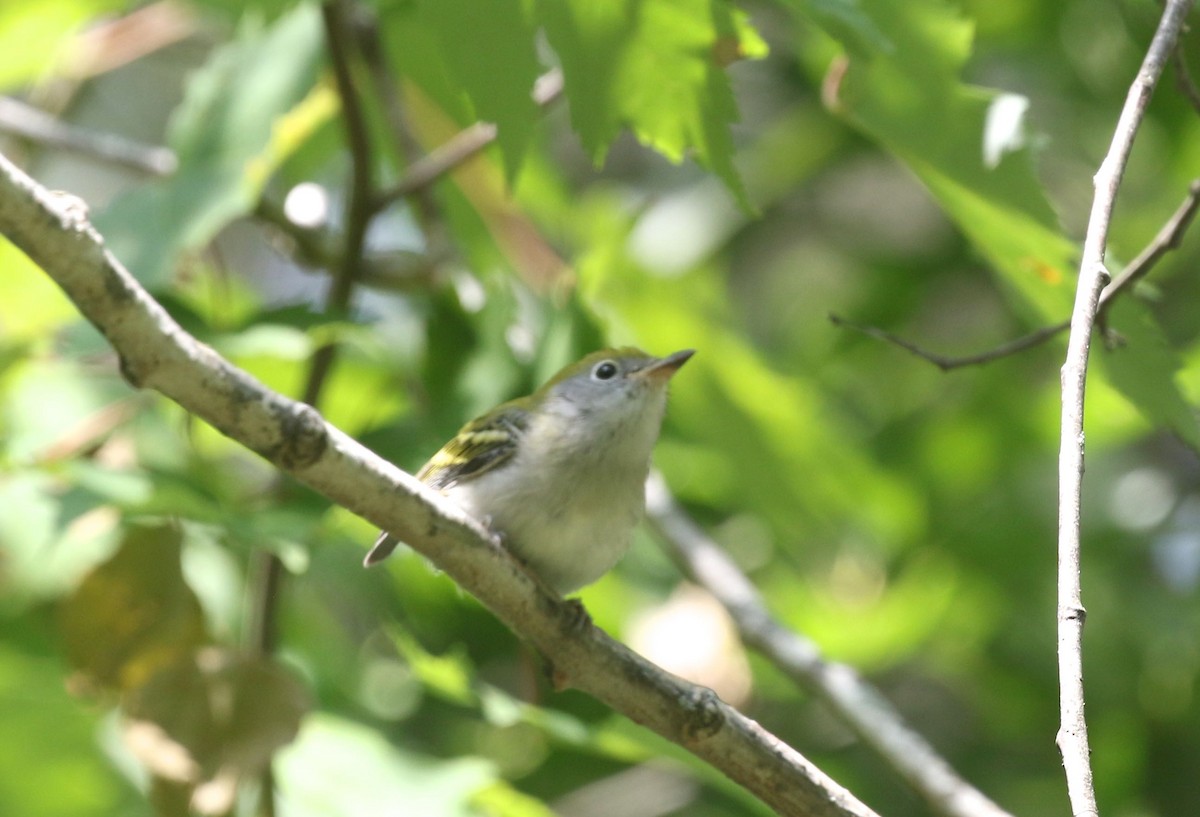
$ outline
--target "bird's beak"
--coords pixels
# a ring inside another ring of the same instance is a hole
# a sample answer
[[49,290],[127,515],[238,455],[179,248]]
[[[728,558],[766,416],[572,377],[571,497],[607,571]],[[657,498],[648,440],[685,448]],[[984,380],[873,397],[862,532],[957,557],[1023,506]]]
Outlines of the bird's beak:
[[657,360],[637,373],[640,377],[659,383],[664,383],[689,359],[693,356],[696,350],[686,349]]

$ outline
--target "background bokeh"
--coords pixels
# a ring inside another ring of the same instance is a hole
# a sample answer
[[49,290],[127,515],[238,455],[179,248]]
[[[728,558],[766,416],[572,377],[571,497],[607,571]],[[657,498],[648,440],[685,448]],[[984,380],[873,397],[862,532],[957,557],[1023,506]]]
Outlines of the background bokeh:
[[[302,396],[316,349],[335,341],[340,352],[318,401],[329,420],[411,471],[475,413],[529,390],[573,358],[600,346],[633,343],[660,354],[693,346],[699,352],[676,379],[656,461],[676,496],[753,578],[780,619],[868,677],[964,776],[1015,815],[1060,815],[1068,809],[1059,755],[1055,639],[1058,377],[1066,336],[1000,361],[949,372],[829,319],[831,313],[949,355],[982,351],[1067,316],[1095,173],[1161,10],[1147,1],[973,2],[626,0],[599,11],[587,3],[376,0],[343,4],[361,52],[354,73],[372,143],[369,171],[382,191],[414,160],[478,119],[499,122],[499,139],[453,174],[381,211],[365,233],[366,274],[344,313],[326,309],[331,271],[342,265],[351,162],[318,6],[291,2],[45,0],[0,5],[0,91],[25,107],[0,109],[0,149],[45,185],[83,197],[110,247],[187,329],[285,395]],[[410,553],[368,572],[359,563],[375,532],[153,394],[135,392],[119,378],[115,356],[41,271],[0,241],[0,810],[40,816],[184,814],[187,802],[251,814],[259,765],[273,756],[280,815],[353,814],[403,802],[411,814],[727,815],[764,813],[763,807],[684,754],[579,694],[550,692],[535,659],[480,606]],[[1196,236],[1188,235],[1112,313],[1089,379],[1084,519],[1085,685],[1100,808],[1119,817],[1199,813],[1200,530]],[[616,571],[580,594],[598,624],[649,656],[709,683],[879,811],[894,817],[929,813],[877,757],[763,659],[742,649],[706,593],[686,584],[647,531]],[[1145,247],[1200,175],[1200,117],[1168,69],[1138,137],[1111,231],[1109,262],[1114,271]],[[108,134],[173,151],[170,173],[133,168],[17,132],[34,107],[74,135]],[[265,552],[287,568],[271,604],[278,647],[266,657],[253,651]],[[540,109],[526,94],[533,77],[557,64],[565,77],[564,96]],[[1182,63],[1200,64],[1200,43],[1185,33]]]

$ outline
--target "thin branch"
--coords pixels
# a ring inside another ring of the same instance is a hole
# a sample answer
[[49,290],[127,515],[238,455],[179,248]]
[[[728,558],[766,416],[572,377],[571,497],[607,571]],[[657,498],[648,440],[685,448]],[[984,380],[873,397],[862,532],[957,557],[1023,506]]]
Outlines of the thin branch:
[[65,123],[35,107],[8,97],[0,97],[0,130],[48,147],[71,152],[126,167],[155,176],[164,176],[173,173],[177,166],[177,159],[173,151],[166,147],[144,144],[115,134],[98,132]]
[[[396,74],[388,62],[376,18],[359,17],[356,21],[357,43],[388,122],[388,130],[393,138],[395,151],[406,167],[425,152],[413,134],[410,121],[402,101],[401,89]],[[431,251],[444,252],[445,238],[438,226],[440,222],[438,208],[429,184],[414,186],[410,194],[417,217],[417,221],[425,236],[427,246]]]
[[558,679],[585,692],[706,761],[762,799],[784,817],[868,817],[874,813],[790,747],[704,689],[684,682],[659,668],[592,626],[579,624],[578,606],[547,595],[481,524],[448,499],[366,449],[324,421],[313,407],[278,395],[186,333],[115,258],[86,219],[86,207],[76,198],[52,195],[0,155],[0,232],[48,273],[118,352],[125,376],[136,385],[157,390],[310,487],[382,529],[391,530],[446,573],[551,661]]
[[[1113,299],[1131,288],[1137,281],[1146,276],[1166,253],[1179,247],[1186,232],[1200,207],[1200,178],[1192,181],[1184,200],[1147,245],[1104,289],[1099,298],[1097,322],[1102,324]],[[1070,328],[1071,324],[1069,320],[1044,327],[984,352],[960,357],[948,356],[927,350],[913,342],[877,327],[857,324],[831,313],[828,318],[832,323],[899,347],[945,371],[976,365],[986,364],[1018,353],[1041,344]]]
[[188,5],[170,0],[159,0],[140,7],[126,14],[102,21],[77,34],[68,50],[61,72],[75,81],[83,81],[117,69],[155,52],[193,36],[197,32],[199,16]]
[[896,710],[849,666],[827,661],[813,642],[781,624],[769,611],[757,589],[720,546],[709,537],[675,501],[661,475],[654,472],[647,483],[647,519],[673,559],[688,578],[707,589],[729,612],[743,642],[763,654],[795,683],[822,702],[925,800],[932,811],[944,817],[1011,817],[1006,812],[962,778],[921,736],[911,729]]
[[[326,298],[327,312],[337,315],[348,309],[354,288],[360,276],[366,233],[372,218],[377,211],[372,182],[373,160],[368,124],[356,91],[350,60],[350,47],[353,41],[343,0],[327,0],[321,7],[330,57],[343,113],[343,121],[351,157],[350,192],[345,221],[344,244],[331,288]],[[315,403],[336,357],[336,345],[327,344],[316,350],[303,400],[311,405]]]
[[1042,328],[985,352],[961,357],[945,356],[925,349],[912,342],[880,328],[853,323],[835,314],[829,314],[829,320],[836,325],[845,327],[899,347],[945,371],[973,365],[983,365],[1039,345],[1070,327],[1069,321]]
[[[257,204],[253,215],[278,232],[277,249],[291,258],[302,271],[327,273],[338,268],[343,239],[341,235],[329,228],[304,226],[292,221],[278,202],[264,195]],[[446,254],[400,250],[375,251],[367,253],[365,246],[359,272],[359,283],[377,289],[398,292],[428,289],[439,268],[446,258]]]
[[266,222],[286,237],[297,261],[306,266],[313,266],[330,270],[336,265],[337,251],[342,239],[331,230],[321,227],[310,227],[297,224],[287,214],[283,204],[264,194],[257,203],[253,215],[257,218]]
[[[478,122],[459,132],[411,166],[404,178],[382,194],[382,200],[386,203],[411,195],[417,190],[428,186],[476,155],[497,139],[497,127],[493,123]],[[538,105],[546,107],[560,97],[563,89],[563,79],[560,71],[553,69],[540,77],[535,85],[534,98]]]
[[[342,118],[351,159],[351,170],[342,247],[325,300],[325,313],[330,316],[342,317],[348,310],[356,284],[361,276],[367,229],[377,211],[373,198],[373,157],[368,124],[355,88],[349,52],[351,41],[347,12],[341,0],[328,0],[321,5],[327,45],[343,114]],[[276,620],[284,574],[283,562],[274,551],[262,549],[257,552],[251,595],[254,610],[251,617],[256,650],[261,656],[274,653],[277,640]],[[311,359],[302,399],[308,405],[316,408],[337,355],[337,343],[329,342],[316,349]],[[260,810],[262,817],[275,817],[273,769],[268,761],[261,777]]]
[[1061,722],[1057,740],[1062,757],[1074,817],[1097,814],[1084,705],[1082,666],[1082,632],[1086,613],[1081,600],[1080,562],[1081,489],[1084,465],[1084,411],[1087,363],[1100,294],[1109,276],[1104,264],[1108,232],[1117,193],[1139,125],[1164,66],[1172,52],[1193,0],[1167,0],[1163,16],[1120,114],[1110,147],[1094,179],[1095,193],[1085,238],[1066,358],[1061,370],[1062,398],[1059,467],[1058,594],[1058,644]]

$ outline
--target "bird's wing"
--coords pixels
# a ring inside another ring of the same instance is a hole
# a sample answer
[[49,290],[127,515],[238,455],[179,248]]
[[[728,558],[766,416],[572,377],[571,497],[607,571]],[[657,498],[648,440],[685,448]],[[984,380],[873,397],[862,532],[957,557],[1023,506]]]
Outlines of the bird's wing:
[[[473,479],[509,461],[517,451],[518,439],[527,427],[528,412],[518,406],[506,404],[467,424],[417,472],[417,478],[436,489],[441,490],[463,481]],[[386,531],[382,531],[364,560],[364,566],[370,566],[383,560],[393,552],[400,542]]]
[[417,474],[417,478],[436,489],[443,489],[463,481],[473,479],[509,461],[516,452],[519,438],[525,431],[527,424],[527,412],[521,408],[504,405],[484,416],[469,423],[460,430],[458,434],[433,456]]

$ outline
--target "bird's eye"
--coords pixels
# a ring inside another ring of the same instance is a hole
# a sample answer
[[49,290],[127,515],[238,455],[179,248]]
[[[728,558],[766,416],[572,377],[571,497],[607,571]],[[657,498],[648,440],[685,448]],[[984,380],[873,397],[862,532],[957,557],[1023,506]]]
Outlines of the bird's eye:
[[618,369],[617,365],[612,361],[607,360],[598,364],[593,371],[593,377],[598,380],[609,380],[616,376]]

